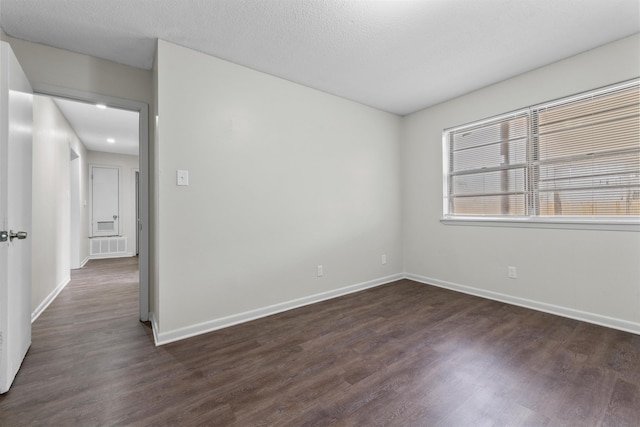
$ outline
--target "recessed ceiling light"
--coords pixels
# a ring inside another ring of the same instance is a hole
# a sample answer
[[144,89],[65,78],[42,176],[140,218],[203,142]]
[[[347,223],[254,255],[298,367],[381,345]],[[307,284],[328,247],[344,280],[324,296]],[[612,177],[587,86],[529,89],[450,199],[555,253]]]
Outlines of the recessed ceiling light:
[[96,104],[96,107],[100,109],[105,109],[108,107],[104,104]]
[[115,139],[113,138],[108,138],[107,141],[109,143],[115,143]]

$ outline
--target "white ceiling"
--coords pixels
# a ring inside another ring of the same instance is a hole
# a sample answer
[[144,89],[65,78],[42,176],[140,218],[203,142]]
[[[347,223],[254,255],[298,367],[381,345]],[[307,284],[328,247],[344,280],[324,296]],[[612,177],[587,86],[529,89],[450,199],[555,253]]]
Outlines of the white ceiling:
[[[99,108],[94,104],[58,98],[52,98],[85,146],[88,150],[124,154],[137,156],[139,152],[138,146],[139,136],[139,113],[126,110],[111,108]],[[115,142],[108,142],[111,138]]]
[[142,68],[151,68],[157,38],[183,45],[236,63],[381,109],[403,115],[624,37],[640,31],[640,2],[636,0],[50,0],[2,0],[0,26],[11,36],[91,55]]

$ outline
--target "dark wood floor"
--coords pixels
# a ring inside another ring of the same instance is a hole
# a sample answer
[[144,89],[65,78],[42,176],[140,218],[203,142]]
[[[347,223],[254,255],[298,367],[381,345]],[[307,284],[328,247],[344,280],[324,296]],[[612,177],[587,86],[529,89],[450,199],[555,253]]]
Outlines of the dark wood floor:
[[10,392],[0,397],[0,426],[42,425],[67,426],[122,425],[337,426],[556,426],[640,426],[640,336],[630,334],[403,280],[399,282],[156,348],[149,327],[137,321],[137,265],[133,259],[91,261],[84,269],[73,272],[71,283],[33,325],[33,344]]

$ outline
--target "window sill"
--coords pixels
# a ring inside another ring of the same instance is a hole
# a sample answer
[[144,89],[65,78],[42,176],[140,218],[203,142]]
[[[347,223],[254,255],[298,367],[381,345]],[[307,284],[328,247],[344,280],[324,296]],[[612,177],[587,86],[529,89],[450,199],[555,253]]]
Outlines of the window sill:
[[627,231],[640,232],[640,221],[622,221],[613,219],[609,220],[594,220],[579,218],[514,218],[478,217],[444,217],[439,221],[446,225],[476,226],[499,227],[528,228],[569,229],[617,231]]

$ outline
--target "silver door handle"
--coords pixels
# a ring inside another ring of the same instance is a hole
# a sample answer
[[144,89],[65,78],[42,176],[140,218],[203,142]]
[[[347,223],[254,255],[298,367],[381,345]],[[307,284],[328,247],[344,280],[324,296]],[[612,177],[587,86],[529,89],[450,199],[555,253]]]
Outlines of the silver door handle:
[[117,215],[113,215],[113,219],[114,221],[119,217]]
[[9,234],[7,231],[0,231],[0,242],[6,242],[8,240]]
[[15,232],[14,233],[12,229],[9,233],[10,242],[11,241],[16,238],[20,240],[23,240],[27,238],[27,232],[21,231]]

